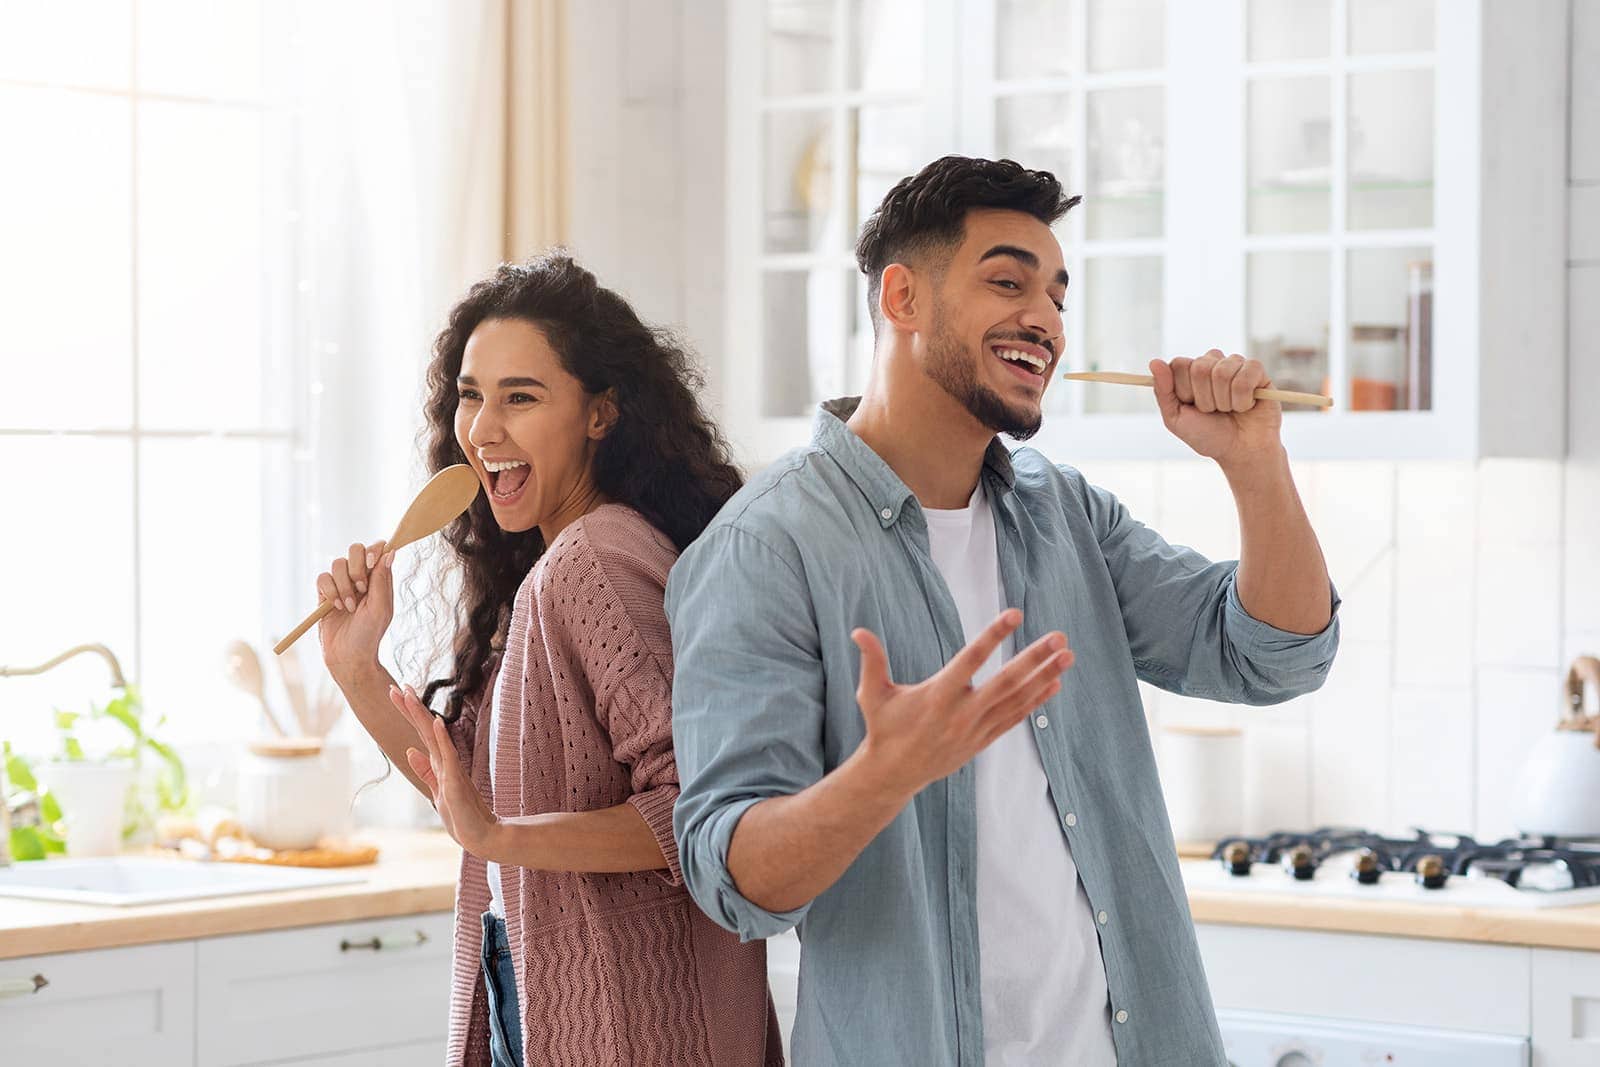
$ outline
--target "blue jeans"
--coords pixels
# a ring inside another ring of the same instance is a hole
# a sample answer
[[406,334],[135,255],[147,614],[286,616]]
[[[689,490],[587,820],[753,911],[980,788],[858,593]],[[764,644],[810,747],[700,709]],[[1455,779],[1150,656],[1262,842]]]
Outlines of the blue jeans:
[[493,1067],[523,1067],[523,1045],[516,984],[512,957],[509,949],[505,922],[489,911],[482,913],[483,935],[482,968],[489,1010],[491,1052]]

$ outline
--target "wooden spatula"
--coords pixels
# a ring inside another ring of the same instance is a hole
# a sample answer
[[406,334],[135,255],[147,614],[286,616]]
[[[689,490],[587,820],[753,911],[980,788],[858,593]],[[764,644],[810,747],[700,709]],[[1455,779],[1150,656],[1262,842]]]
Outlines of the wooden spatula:
[[[1154,376],[1120,372],[1099,371],[1095,372],[1077,372],[1062,374],[1063,379],[1150,387],[1154,386]],[[1333,399],[1323,395],[1258,387],[1253,394],[1257,400],[1274,400],[1283,403],[1301,404],[1327,408],[1333,405]]]
[[[480,489],[479,479],[471,467],[465,464],[457,464],[440,471],[422,488],[404,513],[386,547],[392,551],[431,535],[456,518],[469,507]],[[333,609],[332,601],[324,600],[292,631],[274,646],[273,653],[281,655],[312,627]]]

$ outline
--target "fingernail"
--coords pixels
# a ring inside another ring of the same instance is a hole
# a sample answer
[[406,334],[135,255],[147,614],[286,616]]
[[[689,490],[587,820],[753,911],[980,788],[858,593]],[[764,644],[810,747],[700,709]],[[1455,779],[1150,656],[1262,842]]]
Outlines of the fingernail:
[[366,565],[369,570],[375,566],[376,558],[373,552],[369,551],[366,555]]
[[367,590],[367,584],[363,581],[356,581],[356,588],[358,593],[365,594]]
[[383,563],[386,568],[391,567],[395,557],[394,551],[390,551],[385,554],[383,558]]
[[345,600],[347,610],[353,612],[356,610],[356,603],[353,597],[347,597]]

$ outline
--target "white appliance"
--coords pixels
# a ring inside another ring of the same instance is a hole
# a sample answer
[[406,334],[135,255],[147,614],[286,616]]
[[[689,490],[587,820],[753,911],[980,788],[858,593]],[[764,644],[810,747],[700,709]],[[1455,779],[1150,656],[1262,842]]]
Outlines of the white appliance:
[[1480,1067],[1529,1067],[1530,1041],[1523,1037],[1372,1023],[1340,1022],[1290,1015],[1224,1010],[1217,1014],[1230,1067]]

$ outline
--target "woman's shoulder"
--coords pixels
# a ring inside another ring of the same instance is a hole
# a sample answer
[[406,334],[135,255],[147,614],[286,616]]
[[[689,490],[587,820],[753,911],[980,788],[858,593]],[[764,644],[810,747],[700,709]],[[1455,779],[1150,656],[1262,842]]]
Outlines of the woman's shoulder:
[[573,631],[588,631],[598,626],[628,631],[654,653],[670,654],[670,637],[666,627],[664,597],[667,574],[677,555],[672,542],[635,510],[621,505],[606,505],[574,521],[556,537],[530,575],[531,597],[538,604],[530,606],[548,623]]
[[570,579],[579,574],[600,578],[609,574],[623,582],[633,575],[648,581],[653,578],[664,587],[666,574],[678,554],[669,538],[632,507],[608,503],[580,517],[561,531],[543,555],[537,569],[542,570],[546,581],[557,575]]

